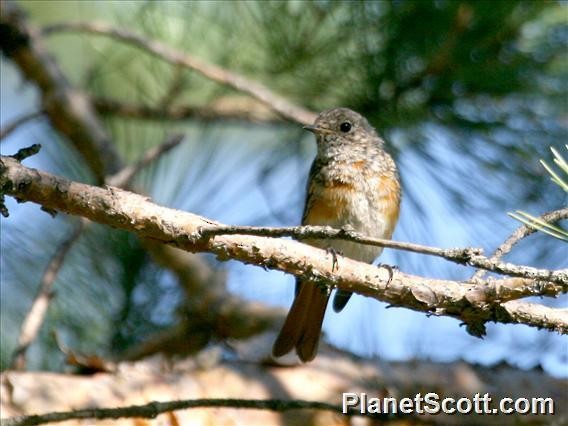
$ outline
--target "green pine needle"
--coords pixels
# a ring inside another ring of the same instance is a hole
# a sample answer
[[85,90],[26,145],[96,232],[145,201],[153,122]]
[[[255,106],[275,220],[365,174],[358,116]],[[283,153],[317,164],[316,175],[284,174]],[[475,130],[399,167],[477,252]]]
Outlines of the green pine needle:
[[[508,213],[508,215],[532,228],[547,234],[555,238],[568,242],[568,231],[558,226],[553,225],[537,217],[521,211],[517,211],[514,213]],[[557,174],[545,161],[541,159],[540,162],[548,173],[551,175],[551,180],[562,188],[566,192],[568,192],[568,182],[562,177]],[[556,149],[551,147],[554,158],[554,162],[568,178],[568,164],[561,154]],[[568,150],[568,145],[565,145],[567,152]]]
[[537,230],[552,236],[563,241],[568,242],[568,231],[544,221],[539,218],[526,213],[521,211],[517,211],[514,213],[508,213],[508,215],[530,227]]

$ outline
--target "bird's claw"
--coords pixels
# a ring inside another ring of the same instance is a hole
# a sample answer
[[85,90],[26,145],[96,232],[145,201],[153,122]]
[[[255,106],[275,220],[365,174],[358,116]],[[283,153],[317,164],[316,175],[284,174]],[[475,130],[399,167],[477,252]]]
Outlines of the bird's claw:
[[397,270],[398,272],[399,268],[397,266],[393,266],[388,264],[379,263],[381,264],[376,265],[380,268],[384,268],[388,270],[389,276],[388,281],[387,279],[386,287],[388,287],[392,281],[394,275],[394,271]]
[[337,257],[338,255],[342,255],[344,254],[340,251],[332,247],[330,247],[326,248],[326,254],[331,254],[332,258],[332,272],[333,272],[337,269],[338,271],[338,261]]

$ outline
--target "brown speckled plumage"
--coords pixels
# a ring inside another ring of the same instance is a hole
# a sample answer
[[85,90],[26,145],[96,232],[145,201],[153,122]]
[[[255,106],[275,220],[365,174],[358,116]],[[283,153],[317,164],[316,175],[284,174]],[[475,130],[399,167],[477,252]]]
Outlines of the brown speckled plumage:
[[[302,223],[306,225],[327,225],[338,227],[348,226],[366,235],[381,238],[390,238],[398,219],[400,200],[400,185],[397,168],[392,158],[384,149],[384,142],[363,116],[346,108],[338,108],[321,112],[313,125],[305,127],[316,135],[317,154],[309,173],[307,194]],[[297,282],[296,297],[281,331],[273,347],[273,356],[282,356],[294,348],[302,361],[311,361],[316,355],[323,319],[330,292],[309,283]],[[332,248],[353,259],[370,263],[381,253],[382,248],[337,240],[307,240],[306,243],[322,248]],[[339,290],[334,301],[334,309],[339,312],[349,300],[350,293]]]

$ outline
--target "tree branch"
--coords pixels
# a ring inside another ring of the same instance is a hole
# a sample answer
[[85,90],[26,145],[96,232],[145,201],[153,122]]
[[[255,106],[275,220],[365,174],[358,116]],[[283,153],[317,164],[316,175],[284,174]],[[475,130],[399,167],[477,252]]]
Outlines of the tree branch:
[[41,279],[37,294],[27,315],[22,323],[16,348],[13,353],[12,357],[11,368],[21,370],[25,368],[26,362],[26,352],[32,342],[36,339],[48,309],[49,303],[52,297],[51,290],[60,269],[68,252],[81,235],[84,228],[84,220],[81,218],[67,239],[63,241],[47,266],[45,271]]
[[73,88],[45,47],[40,32],[34,27],[28,24],[23,11],[14,1],[4,0],[0,2],[0,25],[2,36],[0,40],[0,48],[4,54],[16,63],[26,78],[36,84],[41,94],[42,106],[54,127],[71,142],[76,149],[80,152],[99,182],[103,181],[104,177],[117,172],[120,167],[120,160],[105,129],[98,120],[87,96],[82,92]]
[[19,162],[21,162],[26,159],[32,156],[37,154],[40,150],[42,145],[38,144],[33,144],[33,145],[19,149],[16,154],[9,156]]
[[[525,225],[523,225],[518,228],[496,249],[494,253],[489,259],[490,262],[496,262],[505,255],[509,253],[512,249],[519,241],[536,232],[536,229]],[[539,219],[552,224],[562,220],[568,219],[568,208],[564,208],[546,213],[540,216]],[[483,270],[478,270],[472,277],[473,281],[481,279],[485,273]]]
[[124,42],[145,51],[170,63],[196,71],[205,77],[220,84],[228,86],[240,92],[245,93],[262,102],[287,119],[304,124],[312,124],[317,114],[291,103],[286,99],[274,93],[264,85],[213,64],[208,63],[187,53],[174,49],[158,41],[149,39],[135,33],[100,22],[65,22],[48,26],[43,29],[42,34],[47,35],[63,32],[82,32],[107,36]]
[[[386,270],[339,256],[339,271],[335,270],[329,254],[322,250],[293,241],[243,235],[219,235],[208,238],[199,233],[204,228],[223,225],[193,214],[159,206],[149,201],[146,197],[111,187],[103,188],[86,185],[24,167],[13,158],[1,156],[0,161],[0,186],[5,193],[26,201],[33,201],[45,207],[88,218],[96,222],[134,232],[140,237],[154,239],[191,252],[207,251],[216,254],[220,260],[232,259],[290,273],[312,282],[337,287],[381,300],[391,304],[438,315],[447,315],[463,320],[468,326],[468,331],[476,335],[482,335],[486,321],[521,323],[568,333],[568,312],[558,311],[556,317],[561,321],[549,321],[545,317],[536,322],[527,317],[511,314],[500,303],[520,297],[517,289],[522,288],[522,295],[534,294],[534,288],[542,289],[542,294],[557,295],[559,290],[554,284],[543,284],[540,280],[527,286],[528,281],[515,278],[492,280],[479,284],[431,279],[395,272],[392,280],[387,279],[389,274]],[[568,271],[555,271],[551,275],[554,279],[564,281]]]
[[[51,289],[67,254],[81,235],[88,223],[82,217],[72,233],[60,246],[49,263],[42,277],[38,291],[30,309],[21,326],[17,346],[13,353],[11,367],[18,370],[25,369],[27,349],[37,337],[43,323],[52,295]],[[118,173],[105,180],[107,184],[119,187],[126,187],[136,175],[145,167],[165,153],[181,143],[185,136],[177,134],[167,138],[163,143],[147,151],[135,164],[127,166]],[[31,155],[35,154],[39,151],[40,145],[32,145],[31,147],[22,149],[11,158],[21,161]]]
[[[124,167],[121,159],[109,143],[105,130],[97,115],[89,97],[70,85],[63,72],[45,47],[39,30],[26,21],[24,12],[14,1],[2,0],[0,4],[1,9],[0,24],[0,46],[3,52],[14,61],[25,77],[38,87],[41,97],[41,104],[50,106],[46,110],[46,115],[53,127],[80,152],[88,166],[101,183],[109,176],[119,172]],[[241,316],[234,308],[228,313],[221,308],[227,305],[249,307],[246,302],[227,293],[224,282],[202,258],[193,254],[160,244],[152,244],[144,240],[141,241],[155,261],[174,272],[182,289],[192,288],[190,299],[196,294],[201,294],[208,303],[201,303],[198,313],[188,306],[188,316],[194,317],[201,312],[206,312],[206,318],[224,318],[227,313],[238,330],[233,330],[239,335],[247,335],[246,327],[251,326],[248,332],[258,332],[271,326],[276,316],[272,313],[267,315],[254,307],[243,309]],[[210,339],[220,337],[214,334],[219,329],[212,326],[210,335],[200,343],[205,346]],[[187,335],[187,329],[176,327],[179,332],[177,342],[182,341]],[[7,216],[8,212],[4,205],[2,196],[0,200],[0,214]],[[259,317],[254,322],[245,317],[251,312],[259,313]],[[224,327],[222,336],[231,335],[232,331]],[[196,270],[206,270],[211,273],[193,274]]]
[[141,243],[152,255],[154,260],[158,265],[168,268],[177,278],[180,286],[186,295],[181,306],[177,311],[181,314],[178,322],[167,330],[163,330],[147,337],[140,343],[119,354],[119,358],[125,360],[138,360],[157,353],[171,355],[192,354],[202,349],[213,340],[236,339],[245,339],[273,328],[282,323],[285,312],[254,301],[249,301],[227,292],[226,287],[226,275],[223,270],[213,269],[197,255],[168,246],[156,240],[141,239]]
[[306,239],[338,239],[356,242],[363,244],[413,252],[440,257],[456,263],[480,268],[504,275],[543,280],[554,282],[562,286],[563,291],[568,291],[568,271],[553,271],[500,262],[496,260],[492,260],[482,255],[482,248],[462,248],[444,249],[416,244],[369,237],[347,229],[335,229],[328,226],[267,227],[231,226],[215,226],[201,229],[200,234],[205,237],[217,235],[233,235],[237,234],[276,237],[289,236],[299,240]]
[[32,120],[33,120],[44,115],[46,111],[41,110],[35,111],[21,116],[6,124],[0,129],[0,141],[4,139],[21,126]]
[[[153,401],[147,404],[115,408],[99,408],[87,409],[64,412],[55,412],[38,415],[23,416],[7,419],[2,424],[6,426],[30,426],[76,419],[95,419],[99,420],[106,419],[133,418],[137,417],[152,419],[163,413],[184,409],[201,408],[220,408],[259,409],[280,412],[305,409],[314,410],[325,410],[343,414],[341,406],[315,401],[295,400],[259,399],[255,400],[245,399],[232,399],[208,398],[207,399],[183,400],[164,402]],[[386,421],[406,416],[401,413],[391,414],[369,414],[363,415],[351,408],[346,415],[351,416],[358,415]]]
[[563,334],[567,334],[566,327],[568,319],[568,310],[564,309],[557,309],[538,304],[515,301],[509,301],[502,305],[507,312],[506,317],[510,316],[516,319],[520,323],[530,324],[539,328],[549,328],[552,324],[552,327],[558,330],[564,328]]
[[180,144],[184,139],[184,134],[176,134],[166,138],[166,140],[159,145],[148,150],[144,154],[136,163],[126,166],[116,174],[105,179],[105,184],[118,187],[124,188],[129,186],[133,178],[143,169],[163,155]]
[[[251,400],[282,400],[282,404],[297,400],[325,401],[334,407],[341,404],[343,392],[363,392],[372,397],[387,398],[412,397],[418,393],[435,392],[441,399],[449,397],[456,399],[490,393],[493,408],[501,398],[520,398],[551,397],[554,403],[554,419],[559,424],[566,424],[568,408],[563,402],[566,391],[566,380],[549,376],[538,365],[531,369],[520,369],[501,363],[489,367],[468,363],[462,360],[446,363],[418,360],[393,362],[357,357],[324,344],[318,356],[313,362],[288,368],[268,361],[272,334],[233,344],[230,359],[223,356],[227,349],[225,344],[212,345],[202,352],[179,360],[169,367],[166,357],[153,356],[140,361],[119,363],[110,373],[100,373],[95,376],[79,376],[67,373],[3,371],[0,376],[2,416],[14,419],[27,415],[90,409],[94,407],[127,407],[132,404],[147,404],[153,401],[176,401],[181,398],[192,401],[215,398],[224,401],[228,398],[242,399],[242,394]],[[339,417],[336,411],[296,410],[279,414],[267,410],[200,409],[190,411],[168,412],[149,424],[198,424],[249,424],[253,425],[294,424],[327,425],[350,419]],[[458,423],[462,425],[516,425],[520,423],[540,424],[553,418],[542,414],[531,415],[515,413],[490,416],[472,413],[463,417],[441,413],[434,415],[405,415],[406,422],[445,425]],[[99,421],[84,421],[75,423],[99,424]],[[132,424],[114,420],[111,424]],[[223,403],[214,403],[211,408],[218,407]]]
[[224,120],[239,120],[260,123],[281,123],[282,119],[279,115],[272,113],[270,109],[256,100],[242,97],[242,99],[221,99],[209,105],[201,106],[172,106],[162,107],[131,103],[107,98],[93,98],[93,103],[98,112],[102,114],[114,114],[126,118],[157,120],[177,120],[194,119],[203,121]]

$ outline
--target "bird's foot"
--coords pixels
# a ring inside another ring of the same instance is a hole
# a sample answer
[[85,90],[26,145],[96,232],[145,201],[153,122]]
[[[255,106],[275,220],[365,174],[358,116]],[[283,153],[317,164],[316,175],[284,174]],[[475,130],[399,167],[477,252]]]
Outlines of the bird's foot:
[[389,274],[389,277],[386,284],[386,288],[387,287],[389,286],[393,278],[395,269],[397,271],[400,269],[396,266],[394,266],[387,264],[379,263],[376,267],[388,269],[387,270]]
[[326,247],[326,253],[332,255],[332,272],[333,272],[337,269],[338,271],[338,261],[337,257],[338,255],[342,256],[343,254],[341,251],[336,249],[332,247],[328,247],[327,249]]

